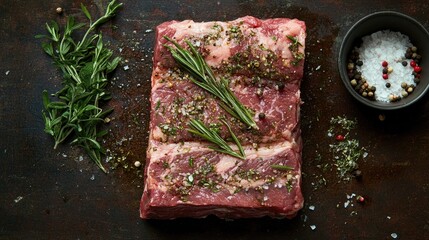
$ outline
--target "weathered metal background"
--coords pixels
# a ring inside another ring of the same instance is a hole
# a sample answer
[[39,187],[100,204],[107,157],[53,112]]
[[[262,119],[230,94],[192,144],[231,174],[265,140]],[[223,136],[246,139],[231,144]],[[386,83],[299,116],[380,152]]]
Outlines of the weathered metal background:
[[[44,1],[0,0],[0,239],[266,239],[391,239],[396,236],[400,239],[429,239],[429,95],[406,111],[382,113],[362,106],[348,95],[340,80],[336,65],[339,43],[349,27],[361,17],[378,10],[395,10],[412,16],[429,28],[429,3],[425,1],[340,1],[332,0],[310,1],[207,1],[149,1],[127,0],[116,19],[103,28],[105,39],[109,41],[113,50],[124,58],[123,64],[114,75],[115,79],[110,87],[114,99],[108,104],[115,108],[110,125],[111,133],[105,143],[113,159],[106,166],[118,166],[106,175],[97,169],[79,149],[65,145],[54,151],[53,142],[43,131],[41,92],[45,89],[53,92],[59,88],[60,76],[40,47],[41,42],[33,36],[45,32],[44,23],[52,19],[63,21],[65,15],[74,15],[84,21],[80,8],[80,1]],[[307,21],[307,55],[302,90],[302,124],[304,144],[303,161],[303,190],[306,201],[305,207],[294,220],[253,219],[225,221],[210,217],[206,219],[183,219],[171,221],[144,221],[139,218],[138,208],[143,184],[140,170],[132,166],[136,160],[144,161],[148,127],[151,62],[155,26],[167,20],[193,19],[197,21],[230,20],[249,14],[261,18],[286,17]],[[353,134],[369,154],[360,164],[363,175],[362,181],[338,182],[335,171],[322,172],[316,165],[333,162],[328,146],[333,140],[327,136],[330,118],[338,115],[356,118],[359,124]],[[105,0],[84,1],[93,14],[99,15],[107,5]],[[368,201],[363,205],[357,204],[352,198],[353,206],[343,207],[348,195],[354,193],[364,195]],[[64,15],[57,15],[54,9],[60,6],[65,9]],[[322,176],[327,180],[327,185],[318,186]],[[382,122],[378,120],[378,114],[385,114],[386,120]]]

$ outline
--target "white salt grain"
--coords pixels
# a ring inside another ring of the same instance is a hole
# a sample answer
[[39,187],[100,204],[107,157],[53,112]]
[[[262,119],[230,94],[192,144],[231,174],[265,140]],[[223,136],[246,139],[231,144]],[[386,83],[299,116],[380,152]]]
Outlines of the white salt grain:
[[[376,32],[362,38],[363,42],[361,47],[356,49],[359,53],[359,57],[363,64],[362,66],[357,66],[358,71],[360,71],[363,77],[370,86],[376,87],[375,96],[375,100],[385,102],[389,102],[389,95],[393,94],[397,96],[401,96],[402,88],[400,83],[405,82],[409,85],[414,84],[412,73],[413,69],[410,65],[410,60],[405,59],[405,53],[408,47],[412,46],[408,37],[398,32],[393,32],[388,30]],[[383,69],[382,62],[386,61],[393,70],[388,76],[387,80],[383,79],[382,74]],[[407,61],[407,66],[405,67],[402,65],[402,61]],[[387,82],[391,84],[390,88],[385,87]]]
[[349,200],[344,203],[344,208],[347,208],[349,206],[350,202]]
[[391,237],[394,239],[395,239],[399,236],[395,233],[391,233]]

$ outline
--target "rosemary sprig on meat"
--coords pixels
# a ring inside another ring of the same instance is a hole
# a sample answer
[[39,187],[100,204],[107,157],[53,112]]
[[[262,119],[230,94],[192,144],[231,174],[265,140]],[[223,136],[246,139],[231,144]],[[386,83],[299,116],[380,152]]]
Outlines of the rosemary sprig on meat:
[[217,131],[206,127],[202,121],[194,119],[191,119],[189,123],[190,129],[188,129],[189,132],[194,134],[212,143],[217,145],[217,147],[209,146],[213,150],[233,156],[244,160],[246,158],[244,150],[240,142],[236,136],[232,131],[230,127],[226,121],[221,120],[223,124],[225,124],[232,138],[238,149],[238,152],[234,151],[228,144],[225,140],[220,137]]
[[50,42],[43,42],[42,47],[47,54],[52,57],[55,64],[63,73],[62,89],[54,94],[59,100],[52,102],[47,91],[43,91],[43,97],[44,109],[42,113],[45,125],[44,131],[53,137],[55,142],[54,149],[66,139],[70,139],[72,144],[76,144],[84,148],[90,157],[102,171],[107,172],[101,162],[101,155],[105,152],[98,139],[107,134],[106,130],[100,131],[98,127],[112,110],[103,110],[100,106],[100,102],[111,99],[110,95],[105,89],[108,83],[107,75],[115,69],[120,61],[120,57],[112,58],[113,52],[103,44],[101,33],[93,33],[97,28],[115,15],[118,9],[122,4],[113,0],[108,4],[105,14],[93,22],[90,13],[82,3],[81,9],[89,21],[89,26],[82,39],[76,43],[71,34],[87,25],[83,23],[75,23],[75,19],[71,16],[68,17],[62,34],[58,24],[53,21],[46,25],[49,36],[40,35],[36,38],[46,38]]
[[183,69],[192,75],[191,81],[198,86],[212,94],[219,100],[218,103],[221,107],[231,115],[245,124],[249,127],[257,130],[259,129],[253,118],[251,111],[241,103],[230,89],[228,80],[224,78],[218,80],[216,79],[212,70],[208,64],[207,64],[202,56],[189,41],[185,41],[189,47],[190,51],[183,48],[175,41],[165,35],[164,38],[174,44],[175,48],[171,46],[167,45],[166,46],[170,51],[175,60]]

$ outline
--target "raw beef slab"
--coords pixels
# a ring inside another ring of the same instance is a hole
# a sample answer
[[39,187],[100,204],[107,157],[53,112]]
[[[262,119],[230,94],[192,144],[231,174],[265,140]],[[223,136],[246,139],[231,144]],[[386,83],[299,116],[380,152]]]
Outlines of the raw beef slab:
[[[303,74],[305,39],[306,35],[305,23],[296,19],[283,18],[263,20],[248,16],[228,22],[208,22],[196,23],[189,20],[180,22],[174,21],[163,23],[157,27],[152,78],[150,134],[145,169],[145,185],[140,208],[141,218],[170,219],[181,217],[191,217],[200,218],[212,215],[227,219],[269,216],[275,218],[293,218],[303,205],[303,197],[301,193],[301,158],[302,144],[299,124],[300,96],[300,84]],[[230,88],[241,102],[255,113],[254,118],[260,130],[251,130],[225,112],[217,105],[217,100],[191,82],[187,73],[180,70],[165,45],[169,43],[163,37],[165,36],[172,38],[185,47],[185,40],[189,40],[201,53],[218,78],[224,77],[230,81]],[[200,119],[208,126],[217,127],[224,140],[230,137],[225,127],[220,123],[220,119],[226,119],[242,143],[246,154],[246,159],[242,160],[210,150],[211,144],[187,132],[189,119]],[[288,165],[292,170],[276,170],[271,165]]]

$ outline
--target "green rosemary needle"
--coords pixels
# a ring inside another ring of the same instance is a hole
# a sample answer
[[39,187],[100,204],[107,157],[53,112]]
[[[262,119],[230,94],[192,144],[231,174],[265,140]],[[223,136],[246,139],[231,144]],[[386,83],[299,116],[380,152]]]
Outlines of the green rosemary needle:
[[107,75],[115,69],[120,61],[120,57],[112,58],[113,52],[103,44],[101,33],[93,33],[97,28],[115,15],[118,8],[123,5],[113,0],[108,4],[105,14],[93,22],[90,13],[82,3],[81,7],[82,11],[89,20],[89,25],[87,30],[80,41],[76,42],[72,35],[75,31],[85,27],[86,23],[76,23],[72,15],[68,17],[62,33],[58,24],[53,21],[46,25],[48,35],[37,35],[36,38],[45,38],[50,41],[42,43],[42,48],[53,60],[55,64],[63,74],[62,89],[54,94],[59,100],[52,102],[47,91],[43,91],[43,99],[44,109],[42,113],[45,125],[44,131],[53,137],[55,142],[54,149],[66,139],[70,139],[72,144],[78,145],[84,148],[90,157],[102,171],[107,172],[101,162],[101,154],[105,153],[98,139],[107,134],[107,130],[101,131],[98,128],[105,118],[112,110],[104,110],[99,106],[102,101],[110,100],[110,95],[105,89],[108,82]]
[[251,111],[241,103],[230,89],[228,80],[224,78],[218,80],[216,79],[212,70],[201,55],[189,41],[185,41],[189,47],[190,51],[183,48],[175,41],[165,35],[164,38],[171,42],[175,47],[175,48],[169,45],[166,45],[175,60],[179,65],[181,67],[192,75],[191,81],[198,86],[215,96],[219,100],[218,104],[231,115],[245,124],[249,127],[257,130],[259,129],[253,118]]
[[222,120],[222,123],[225,124],[228,130],[231,135],[234,142],[238,148],[238,152],[235,152],[228,144],[225,140],[220,137],[216,130],[211,129],[205,126],[203,122],[195,119],[191,119],[189,123],[190,129],[187,131],[198,136],[218,146],[217,147],[209,146],[213,150],[233,156],[244,160],[246,158],[244,150],[240,142],[236,136],[232,131],[230,127],[227,122]]
[[274,170],[285,171],[294,170],[294,168],[286,165],[271,165],[271,168],[276,169]]

